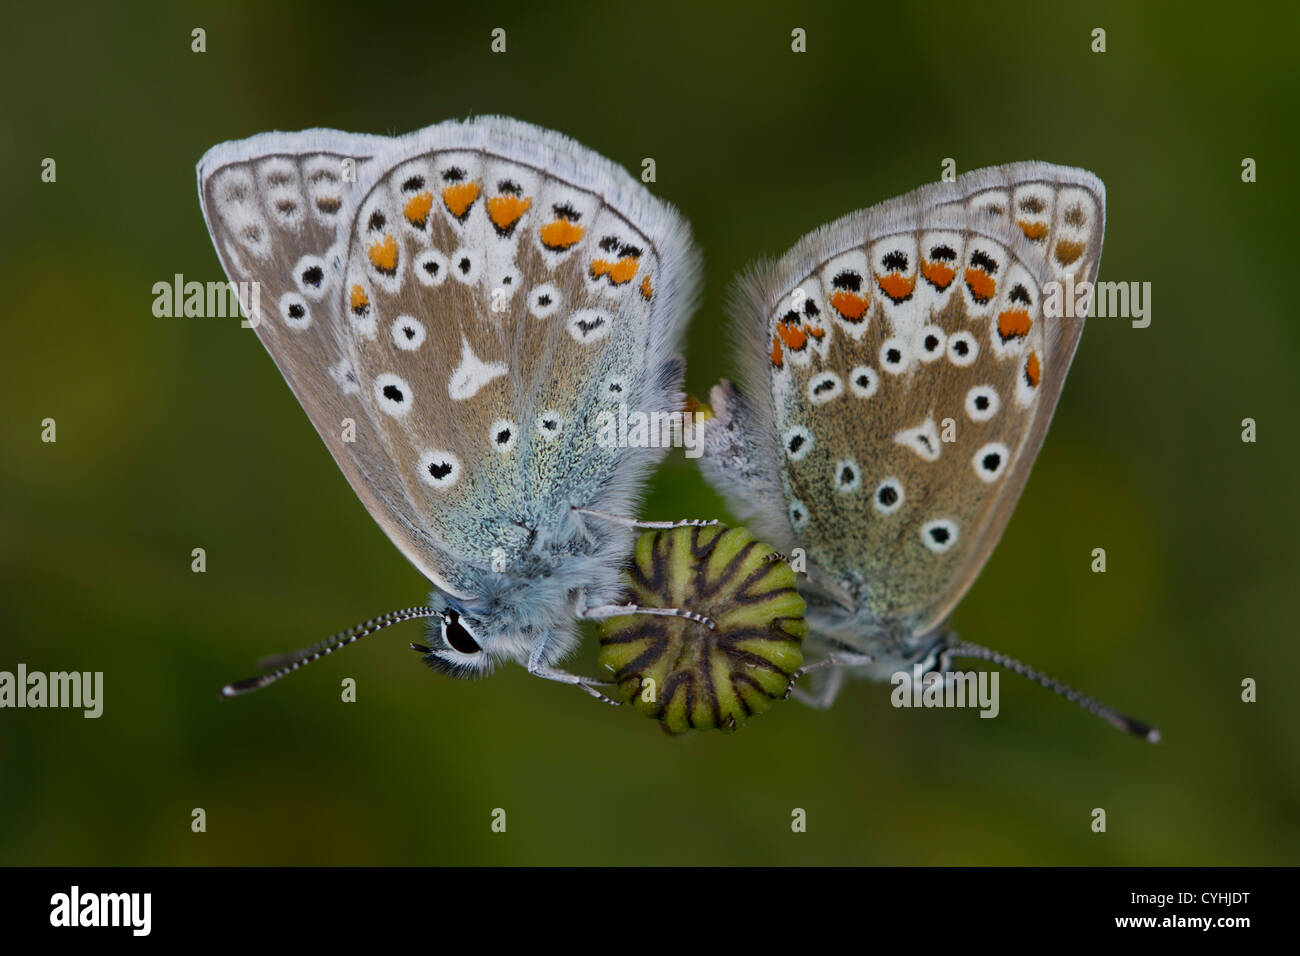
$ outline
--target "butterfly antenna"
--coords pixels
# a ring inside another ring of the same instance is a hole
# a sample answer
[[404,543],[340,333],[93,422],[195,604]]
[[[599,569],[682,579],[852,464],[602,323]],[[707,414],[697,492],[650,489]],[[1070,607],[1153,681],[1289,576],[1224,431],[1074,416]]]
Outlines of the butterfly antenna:
[[428,606],[403,609],[391,612],[365,622],[298,651],[265,659],[258,664],[264,669],[275,668],[258,676],[225,685],[221,690],[221,697],[233,697],[261,689],[302,668],[364,637],[393,625],[414,619],[439,616],[440,612]]
[[1160,742],[1161,735],[1158,729],[1144,722],[1121,713],[1057,680],[1046,675],[1019,661],[1001,653],[982,646],[967,642],[958,642],[943,652],[945,658],[954,657],[975,658],[990,662],[1027,678],[1082,707],[1120,730],[1139,737],[1151,743]]

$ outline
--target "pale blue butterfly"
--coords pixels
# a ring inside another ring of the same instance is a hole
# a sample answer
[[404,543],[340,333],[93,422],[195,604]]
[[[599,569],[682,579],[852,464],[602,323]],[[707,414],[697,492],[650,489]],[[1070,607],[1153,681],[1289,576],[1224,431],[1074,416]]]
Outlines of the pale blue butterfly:
[[1105,190],[1099,178],[1083,170],[1032,162],[974,171],[951,182],[937,183],[831,223],[805,237],[779,261],[756,266],[737,285],[734,329],[744,392],[724,381],[710,395],[717,418],[708,424],[701,467],[731,505],[771,542],[808,562],[801,589],[808,601],[810,671],[825,672],[820,693],[795,692],[814,705],[830,706],[849,671],[886,680],[901,672],[947,671],[953,657],[974,657],[1006,666],[1078,702],[1121,729],[1155,741],[1159,732],[994,651],[957,639],[944,624],[983,566],[1007,524],[1046,432],[1083,328],[1088,286],[1096,280],[1104,236]]
[[604,700],[590,680],[557,667],[577,644],[576,621],[632,613],[699,615],[620,605],[621,573],[637,527],[660,525],[632,520],[645,481],[663,449],[602,446],[594,422],[603,410],[623,404],[649,412],[680,409],[683,364],[676,352],[698,288],[699,257],[684,218],[619,167],[564,136],[507,118],[442,123],[397,139],[320,130],[265,134],[213,147],[197,165],[203,213],[229,279],[257,284],[256,331],[360,499],[391,540],[434,585],[429,605],[393,612],[304,650],[269,661],[270,672],[223,688],[224,696],[259,688],[377,629],[414,618],[431,618],[426,645],[412,644],[438,671],[457,676],[481,676],[502,660],[518,661],[538,676],[578,685]]

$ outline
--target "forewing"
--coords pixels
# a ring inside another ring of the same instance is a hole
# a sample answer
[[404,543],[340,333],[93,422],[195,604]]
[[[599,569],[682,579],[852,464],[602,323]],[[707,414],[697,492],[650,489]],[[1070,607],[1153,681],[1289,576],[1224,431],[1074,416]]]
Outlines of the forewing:
[[[617,510],[630,505],[653,454],[596,444],[592,418],[616,399],[664,410],[677,400],[681,364],[672,358],[696,283],[695,256],[684,221],[619,168],[565,137],[515,121],[489,117],[463,123],[445,123],[393,140],[325,132],[262,137],[213,149],[200,164],[200,189],[213,238],[230,278],[260,281],[266,316],[257,331],[359,496],[396,545],[438,586],[461,597],[473,590],[479,569],[528,547],[541,514],[602,497]],[[359,164],[355,183],[340,182],[323,209],[311,190],[324,170],[361,150],[375,158]],[[287,219],[289,203],[300,203],[304,217]]]
[[244,303],[258,335],[356,493],[393,542],[434,584],[456,593],[440,571],[448,564],[446,552],[384,463],[384,450],[373,407],[357,380],[349,330],[340,307],[344,258],[359,196],[359,180],[392,146],[391,139],[312,129],[292,134],[271,133],[213,147],[198,163],[198,183],[203,212],[217,252],[228,277],[244,289]]
[[749,430],[765,430],[775,440],[764,480],[781,486],[784,514],[768,516],[785,547],[805,547],[816,579],[884,619],[904,619],[912,633],[923,634],[942,622],[978,574],[1005,527],[1042,441],[1082,330],[1083,320],[1044,314],[1053,281],[1095,281],[1104,227],[1104,190],[1099,180],[1080,170],[1029,163],[973,172],[953,183],[932,186],[839,221],[807,237],[777,264],[754,271],[741,283],[741,334],[746,352]]
[[595,506],[620,513],[632,511],[640,476],[660,456],[660,450],[599,443],[601,413],[619,414],[620,406],[662,413],[680,407],[681,362],[674,355],[698,275],[685,221],[618,167],[565,138],[514,121],[491,119],[459,125],[455,149],[420,138],[407,146],[392,169],[365,191],[347,259],[347,304],[360,386],[374,393],[387,455],[406,495],[418,504],[437,536],[455,545],[460,560],[479,566],[524,554],[540,527],[567,521],[570,506]]

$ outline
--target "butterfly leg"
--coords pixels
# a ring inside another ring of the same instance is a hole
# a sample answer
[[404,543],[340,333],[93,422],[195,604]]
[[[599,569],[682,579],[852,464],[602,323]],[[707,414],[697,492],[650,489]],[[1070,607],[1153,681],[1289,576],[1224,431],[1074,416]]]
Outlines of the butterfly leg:
[[595,698],[609,705],[618,706],[620,702],[609,697],[595,689],[595,685],[611,685],[612,681],[584,677],[544,664],[542,660],[545,645],[543,641],[536,644],[530,656],[526,667],[529,673],[538,677],[578,687]]
[[573,507],[572,511],[579,515],[587,515],[600,518],[627,527],[639,530],[667,530],[680,527],[702,527],[716,525],[720,523],[717,519],[685,519],[677,521],[645,521],[625,516],[616,515],[592,509]]
[[843,668],[835,667],[828,672],[819,689],[815,691],[809,691],[791,684],[790,690],[793,697],[805,705],[818,710],[827,710],[833,705],[843,685],[844,673]]
[[586,620],[600,620],[629,615],[665,616],[682,618],[693,621],[706,627],[711,630],[715,630],[717,625],[715,620],[702,614],[679,608],[646,607],[633,604],[606,605],[590,608],[580,609],[577,616]]
[[[828,709],[833,703],[843,685],[844,670],[849,667],[864,666],[872,663],[872,658],[865,654],[843,653],[824,658],[802,667],[792,677],[787,688],[786,697],[793,696],[801,702],[816,709]],[[808,692],[795,685],[804,675],[827,669],[831,670],[818,692]]]

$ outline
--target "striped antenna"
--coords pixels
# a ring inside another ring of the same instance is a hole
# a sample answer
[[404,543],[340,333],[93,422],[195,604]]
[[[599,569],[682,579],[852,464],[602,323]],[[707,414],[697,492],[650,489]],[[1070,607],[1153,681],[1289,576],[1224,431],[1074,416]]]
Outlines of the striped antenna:
[[426,606],[393,611],[363,623],[301,650],[264,659],[258,665],[263,669],[274,668],[261,675],[225,685],[220,692],[223,698],[233,697],[259,690],[304,667],[364,637],[393,625],[414,619],[440,616],[441,612]]
[[[1123,714],[1080,692],[1004,654],[969,642],[959,642],[942,651],[942,658],[963,657],[985,660],[1025,677],[1082,707],[1120,730],[1144,739],[1151,743],[1160,742],[1161,735],[1158,729],[1144,722]],[[942,669],[948,670],[946,662]]]

